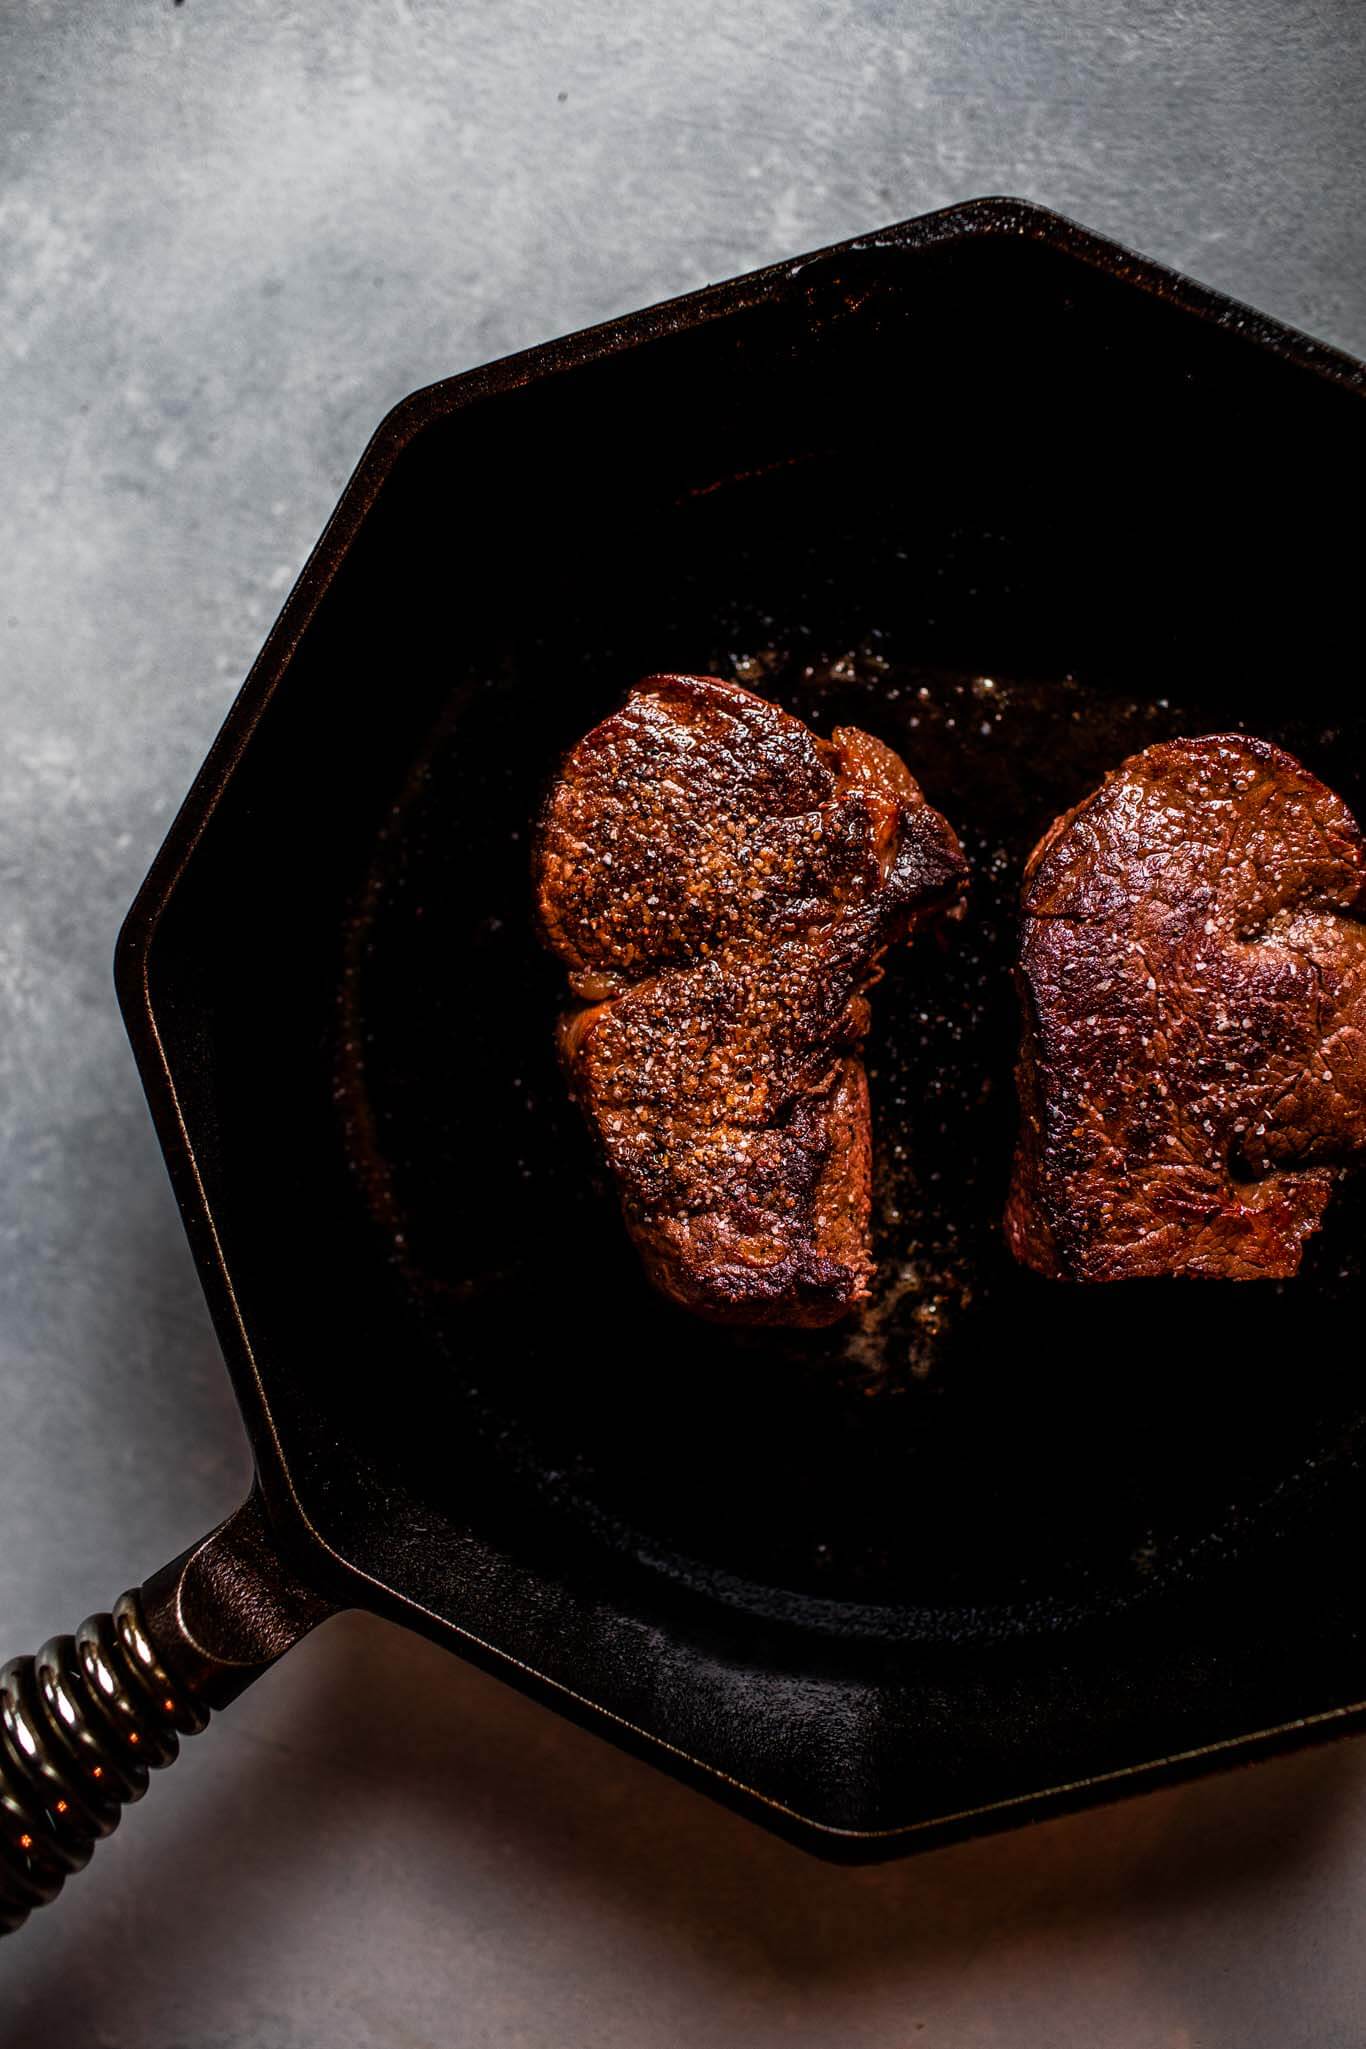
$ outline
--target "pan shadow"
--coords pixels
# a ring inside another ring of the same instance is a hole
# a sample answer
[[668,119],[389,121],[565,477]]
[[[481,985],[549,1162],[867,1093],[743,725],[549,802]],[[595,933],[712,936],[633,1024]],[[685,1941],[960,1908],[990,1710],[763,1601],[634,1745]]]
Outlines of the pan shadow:
[[[9,1945],[10,1987],[0,2049],[30,2049],[41,2016],[61,2012],[65,2040],[126,2049],[198,2008],[194,1989],[234,1983],[233,1957],[265,1959],[297,1929],[314,1945],[321,1914],[341,1957],[386,1939],[377,1895],[429,1938],[416,1952],[418,1977],[384,1971],[386,2011],[401,2013],[406,1989],[421,2003],[459,1960],[430,1947],[434,1889],[439,1914],[498,1923],[525,1910],[626,1929],[632,1949],[667,1946],[724,1992],[777,2008],[794,1997],[846,1998],[963,1971],[990,1948],[1025,1943],[1035,1956],[1063,1955],[1118,1921],[1175,1918],[1196,1902],[1250,1907],[1330,1857],[1366,1771],[1366,1745],[1348,1742],[903,1862],[859,1870],[823,1865],[428,1645],[369,1617],[338,1617],[233,1709],[237,1741],[222,1726],[195,1743],[179,1810],[159,1784],[151,1801],[166,1817],[136,1811],[70,1893]],[[146,1976],[145,1944],[157,1947],[157,1973]],[[127,2011],[127,2036],[110,2018]]]

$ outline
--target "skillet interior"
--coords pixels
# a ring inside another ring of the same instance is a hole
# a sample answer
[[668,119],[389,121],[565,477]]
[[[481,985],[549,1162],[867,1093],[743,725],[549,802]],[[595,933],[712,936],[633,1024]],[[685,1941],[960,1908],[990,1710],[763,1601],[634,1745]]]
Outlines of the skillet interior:
[[[801,1596],[822,1604],[830,1625],[934,1633],[1055,1623],[1144,1593],[1290,1516],[1337,1454],[1356,1445],[1358,1361],[1324,1334],[1359,1280],[1362,1201],[1346,1194],[1296,1284],[1059,1288],[1026,1275],[1006,1255],[998,1228],[1016,1113],[1011,1074],[1017,1014],[1009,978],[1021,863],[1041,829],[1128,753],[1156,738],[1240,726],[1278,738],[1359,799],[1362,730],[1315,703],[1281,703],[1242,668],[1192,674],[1177,658],[1152,671],[1073,660],[1075,609],[1064,602],[1033,644],[993,633],[982,615],[1043,575],[1038,543],[1015,533],[956,534],[949,560],[912,559],[899,490],[875,492],[834,455],[683,502],[648,548],[663,574],[629,560],[611,619],[584,617],[568,596],[494,671],[471,676],[433,732],[380,837],[353,933],[340,1077],[371,1215],[433,1345],[420,1400],[457,1430],[477,1427],[512,1473],[606,1543],[730,1599],[770,1612]],[[737,1333],[704,1328],[647,1289],[550,1055],[563,982],[528,928],[527,828],[557,750],[652,666],[736,675],[814,722],[861,724],[896,744],[963,834],[975,875],[968,922],[893,962],[878,995],[870,1061],[877,1140],[877,1282],[869,1312],[834,1333]],[[527,695],[556,713],[529,744]]]
[[[438,403],[368,514],[216,812],[157,943],[192,963],[212,1030],[199,1047],[213,1119],[208,1173],[255,1191],[219,1221],[298,1486],[322,1514],[339,1447],[401,1477],[411,1542],[471,1492],[528,1555],[609,1554],[722,1601],[839,1634],[963,1639],[1066,1626],[1276,1541],[1329,1477],[1354,1463],[1363,1405],[1340,1319],[1359,1299],[1360,1200],[1344,1197],[1295,1285],[1057,1289],[1012,1269],[996,1232],[1012,1125],[1011,905],[1024,852],[1051,818],[1127,752],[1161,735],[1239,725],[1284,743],[1363,808],[1355,537],[1336,518],[1359,468],[1359,403],[1335,384],[1039,243],[963,240],[921,252],[915,294],[876,246],[812,268],[773,299],[445,416]],[[962,832],[976,870],[970,918],[948,944],[895,962],[880,993],[870,1060],[879,1146],[879,1289],[866,1327],[823,1335],[739,1337],[698,1327],[646,1290],[554,1069],[549,1035],[561,989],[528,929],[528,826],[557,756],[643,672],[666,667],[740,675],[826,729],[844,718],[890,739]]]

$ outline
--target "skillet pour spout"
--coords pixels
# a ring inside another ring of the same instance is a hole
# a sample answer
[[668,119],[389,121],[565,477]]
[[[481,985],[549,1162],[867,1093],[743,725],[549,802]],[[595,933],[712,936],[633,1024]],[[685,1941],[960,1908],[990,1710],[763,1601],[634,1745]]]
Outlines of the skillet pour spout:
[[35,1907],[53,1900],[69,1876],[87,1865],[97,1841],[113,1833],[126,1805],[144,1797],[152,1770],[164,1769],[179,1755],[180,1738],[204,1731],[214,1710],[224,1708],[337,1605],[293,1575],[280,1557],[260,1490],[255,1486],[240,1509],[141,1586],[121,1594],[110,1612],[87,1616],[73,1635],[53,1636],[36,1655],[10,1659],[0,1676],[0,1935],[15,1931]]

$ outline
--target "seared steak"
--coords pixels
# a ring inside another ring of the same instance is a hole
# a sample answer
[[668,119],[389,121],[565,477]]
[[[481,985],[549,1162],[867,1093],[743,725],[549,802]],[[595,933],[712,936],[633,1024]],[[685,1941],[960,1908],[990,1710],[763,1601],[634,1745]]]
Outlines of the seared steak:
[[1045,1275],[1090,1281],[1176,1273],[1239,1279],[1293,1275],[1343,1166],[1366,1152],[1366,843],[1346,805],[1288,754],[1261,740],[1226,735],[1158,744],[1129,760],[1047,833],[1027,863],[1019,970],[1024,1032],[1018,1074],[1022,1120],[1005,1231],[1016,1257]]
[[534,863],[544,940],[566,962],[579,1006],[562,1019],[559,1048],[569,1081],[615,1176],[627,1225],[655,1284],[677,1302],[719,1321],[813,1326],[833,1322],[866,1294],[870,1273],[870,1110],[860,1051],[868,1026],[867,992],[886,946],[931,912],[953,909],[965,888],[966,868],[953,831],[927,803],[898,756],[867,734],[842,728],[825,744],[797,719],[734,684],[703,677],[649,678],[570,752],[545,806]]

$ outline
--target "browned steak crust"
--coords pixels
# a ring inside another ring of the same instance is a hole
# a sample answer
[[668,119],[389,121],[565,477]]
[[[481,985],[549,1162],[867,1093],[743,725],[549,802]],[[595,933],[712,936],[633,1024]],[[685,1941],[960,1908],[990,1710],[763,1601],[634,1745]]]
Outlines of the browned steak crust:
[[825,744],[797,719],[737,686],[707,677],[651,677],[571,751],[548,798],[534,859],[539,919],[546,942],[566,962],[579,1007],[561,1021],[561,1056],[572,1088],[615,1176],[626,1221],[654,1283],[677,1303],[727,1322],[814,1325],[831,1323],[865,1295],[868,1287],[871,1142],[867,1085],[859,1053],[869,1024],[866,996],[885,946],[930,912],[954,907],[967,874],[956,838],[891,751],[868,735],[842,728]]
[[1057,821],[1029,859],[1018,976],[1024,1029],[1017,1077],[1023,1114],[1005,1226],[1015,1256],[1045,1275],[1089,1281],[1178,1273],[1239,1279],[1293,1275],[1343,1166],[1366,1151],[1366,843],[1344,803],[1288,754],[1261,740],[1224,735],[1159,744],[1125,762],[1086,803]]

